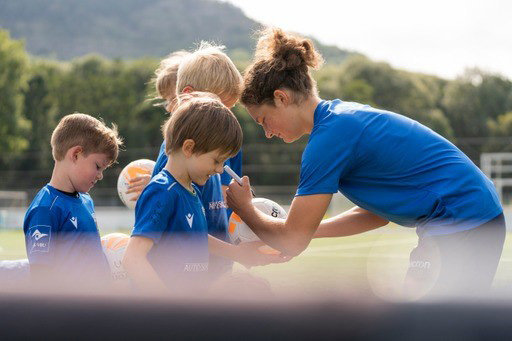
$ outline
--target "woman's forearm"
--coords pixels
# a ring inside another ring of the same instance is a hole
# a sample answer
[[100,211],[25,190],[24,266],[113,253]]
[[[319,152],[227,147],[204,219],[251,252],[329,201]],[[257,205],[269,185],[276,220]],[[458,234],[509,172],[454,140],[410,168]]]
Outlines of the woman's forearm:
[[322,221],[314,235],[314,238],[338,237],[354,235],[361,233],[386,225],[389,221],[368,211],[358,207],[353,208],[332,218],[326,219]]

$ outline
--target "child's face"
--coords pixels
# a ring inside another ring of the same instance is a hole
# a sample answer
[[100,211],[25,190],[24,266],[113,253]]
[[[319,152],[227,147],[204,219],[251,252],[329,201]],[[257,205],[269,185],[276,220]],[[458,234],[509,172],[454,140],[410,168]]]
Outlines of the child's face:
[[73,168],[71,172],[71,179],[76,191],[81,192],[88,192],[95,184],[99,180],[103,179],[103,172],[111,163],[111,161],[106,154],[100,153],[92,153],[86,156],[82,153],[79,153],[73,163]]
[[225,154],[222,154],[220,150],[216,150],[201,154],[192,154],[188,160],[188,171],[191,181],[199,185],[204,185],[211,176],[217,173],[222,173],[223,171],[224,162],[226,161],[229,156]]

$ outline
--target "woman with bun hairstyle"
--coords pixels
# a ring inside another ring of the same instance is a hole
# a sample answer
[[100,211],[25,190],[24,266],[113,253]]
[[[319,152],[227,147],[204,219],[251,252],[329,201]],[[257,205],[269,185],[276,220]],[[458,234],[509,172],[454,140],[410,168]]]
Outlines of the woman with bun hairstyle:
[[[312,238],[348,236],[378,228],[392,222],[403,226],[416,228],[419,245],[411,252],[410,263],[405,282],[405,290],[432,294],[479,294],[490,288],[501,256],[505,235],[505,224],[501,205],[492,183],[455,145],[422,124],[399,114],[362,104],[339,100],[326,101],[320,98],[309,69],[319,69],[323,60],[310,41],[275,28],[261,32],[254,59],[246,71],[241,101],[254,121],[264,129],[267,139],[276,136],[290,144],[306,134],[310,137],[302,157],[299,184],[286,221],[261,214],[251,203],[250,180],[244,176],[242,185],[232,182],[227,192],[228,205],[246,222],[265,243],[289,255],[298,255],[307,247]],[[322,220],[334,193],[339,191],[354,203],[356,207],[326,220]]]

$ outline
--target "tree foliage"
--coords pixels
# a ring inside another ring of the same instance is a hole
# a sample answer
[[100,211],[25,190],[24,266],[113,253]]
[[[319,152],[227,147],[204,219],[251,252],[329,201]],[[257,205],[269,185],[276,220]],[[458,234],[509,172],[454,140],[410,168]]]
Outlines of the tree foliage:
[[26,80],[27,76],[26,71],[28,59],[22,42],[11,39],[7,31],[0,30],[0,154],[8,154],[17,153],[27,148],[28,143],[26,135],[30,127],[30,123],[23,115],[23,91],[27,86]]

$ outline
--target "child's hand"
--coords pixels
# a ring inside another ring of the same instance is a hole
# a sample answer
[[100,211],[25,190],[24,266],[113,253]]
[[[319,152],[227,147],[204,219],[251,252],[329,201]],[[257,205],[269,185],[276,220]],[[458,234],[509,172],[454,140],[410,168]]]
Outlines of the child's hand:
[[130,186],[129,184],[128,189],[126,192],[127,194],[132,193],[136,193],[136,194],[132,199],[131,197],[131,201],[137,201],[140,195],[143,190],[151,180],[151,175],[147,174],[142,174],[135,177],[130,180]]
[[263,246],[267,245],[260,241],[256,241],[254,242],[248,242],[242,243],[236,246],[237,250],[237,254],[234,260],[243,265],[247,268],[254,266],[259,266],[266,265],[274,263],[283,263],[288,261],[293,257],[282,255],[279,253],[272,254],[264,253],[259,249]]

